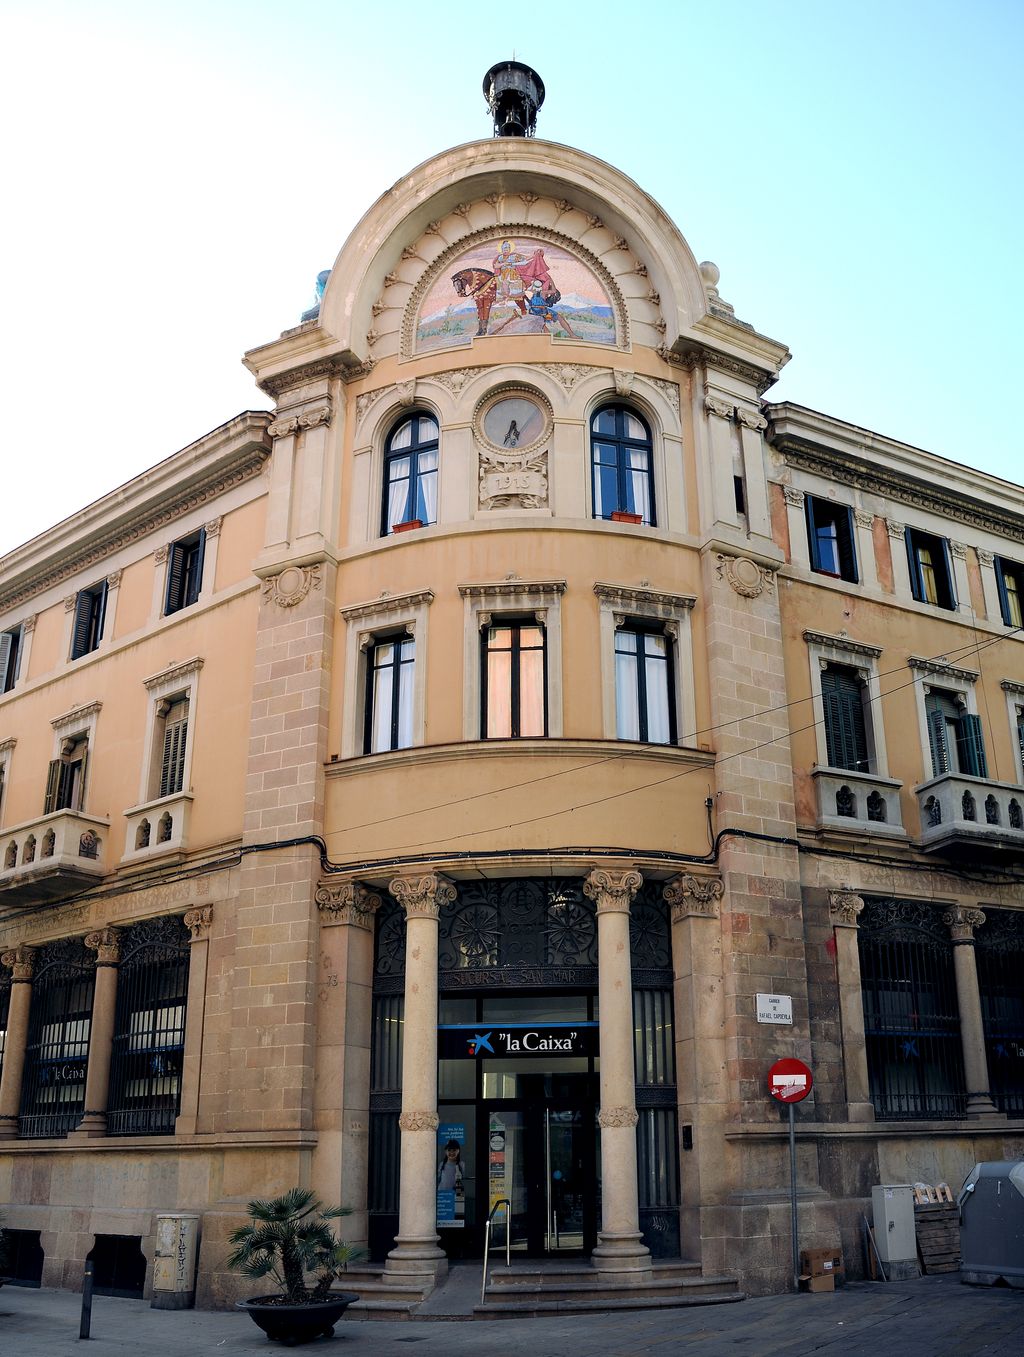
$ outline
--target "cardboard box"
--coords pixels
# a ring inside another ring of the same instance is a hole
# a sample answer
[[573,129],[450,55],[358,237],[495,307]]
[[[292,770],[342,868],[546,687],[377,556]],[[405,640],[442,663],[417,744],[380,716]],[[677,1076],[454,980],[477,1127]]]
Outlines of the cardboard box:
[[830,1272],[825,1275],[805,1276],[800,1277],[801,1286],[809,1292],[831,1292],[835,1290],[835,1272]]
[[800,1273],[815,1277],[842,1275],[845,1273],[841,1249],[835,1248],[820,1248],[800,1251]]

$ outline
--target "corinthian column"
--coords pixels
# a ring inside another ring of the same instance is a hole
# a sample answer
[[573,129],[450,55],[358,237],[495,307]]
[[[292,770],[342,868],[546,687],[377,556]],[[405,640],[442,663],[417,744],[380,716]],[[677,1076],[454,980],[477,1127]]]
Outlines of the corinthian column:
[[943,914],[943,922],[949,928],[952,939],[965,1080],[967,1089],[967,1114],[969,1118],[1000,1117],[990,1092],[982,1013],[976,963],[974,929],[985,923],[985,914],[979,910],[955,906]]
[[0,958],[0,964],[13,972],[2,1069],[0,1076],[0,1140],[17,1138],[22,1078],[29,1024],[34,960],[34,948],[22,945],[4,953]]
[[395,878],[390,884],[390,892],[405,910],[407,923],[405,985],[402,1109],[399,1121],[401,1135],[399,1229],[394,1248],[388,1257],[386,1272],[396,1284],[408,1284],[411,1275],[427,1289],[446,1273],[447,1258],[438,1245],[436,1218],[437,1049],[438,921],[441,906],[456,899],[455,886],[437,874]]
[[84,940],[86,947],[97,953],[94,996],[90,1032],[83,1117],[72,1135],[76,1137],[97,1137],[106,1135],[106,1118],[117,993],[117,969],[120,957],[119,933],[111,927],[88,933]]
[[638,1204],[634,1051],[629,922],[630,903],[644,880],[638,871],[617,872],[594,868],[584,882],[584,893],[595,901],[598,927],[600,1030],[600,1115],[602,1166],[602,1229],[591,1262],[603,1273],[636,1273],[651,1268],[649,1249],[641,1243]]
[[860,1122],[874,1121],[874,1112],[869,1081],[858,941],[858,919],[864,907],[863,897],[843,888],[828,892],[829,916],[836,948],[835,957],[841,1026],[843,1061],[848,1120]]

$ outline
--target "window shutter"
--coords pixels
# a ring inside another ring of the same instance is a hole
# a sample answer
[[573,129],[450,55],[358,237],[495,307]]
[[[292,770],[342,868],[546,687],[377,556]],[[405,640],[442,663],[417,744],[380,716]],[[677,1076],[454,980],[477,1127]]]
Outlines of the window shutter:
[[1022,764],[1024,764],[1024,713],[1017,717],[1016,729]]
[[194,564],[189,576],[187,596],[184,601],[185,606],[189,606],[195,603],[198,599],[201,588],[205,550],[206,533],[205,529],[201,529],[198,536],[198,540],[194,548]]
[[824,670],[821,678],[827,752],[830,766],[863,771],[868,771],[869,761],[862,695],[859,682],[851,675],[836,669]]
[[842,577],[849,582],[858,583],[859,579],[855,543],[855,527],[852,509],[845,505],[845,531],[838,532],[838,544]]
[[43,814],[49,814],[57,809],[57,802],[63,764],[60,759],[50,760],[48,770]]
[[90,623],[92,614],[93,596],[89,591],[81,590],[77,595],[75,608],[72,643],[71,658],[76,659],[87,653],[89,649],[89,643]]
[[933,777],[940,776],[950,771],[950,753],[947,742],[945,716],[941,710],[930,709],[927,713],[927,718]]
[[165,606],[165,616],[181,609],[183,605],[183,580],[186,552],[180,543],[173,543],[169,549]]
[[82,751],[77,790],[77,794],[74,798],[74,804],[68,808],[78,811],[82,810],[84,806],[85,796],[86,777],[88,761],[88,750],[87,748]]
[[910,576],[912,595],[916,601],[924,601],[925,597],[924,587],[921,576],[920,565],[915,547],[912,528],[907,527],[905,531],[905,539]]
[[816,571],[821,570],[821,563],[817,535],[817,530],[815,514],[815,500],[811,495],[805,495],[805,505],[810,555],[812,568]]
[[9,686],[13,686],[13,675],[10,684],[8,682],[8,670],[10,666],[12,648],[14,641],[14,635],[10,632],[0,633],[0,691],[7,691]]
[[957,724],[957,741],[959,762],[962,770],[967,775],[987,779],[988,773],[980,717],[971,713],[964,713],[959,718]]
[[1004,624],[1008,626],[1012,625],[1009,602],[1005,580],[1003,561],[997,557],[994,562],[996,579],[1000,608]]
[[955,577],[948,539],[940,538],[945,566],[946,607],[955,610],[958,606],[958,602]]
[[168,724],[165,729],[159,793],[161,797],[172,795],[182,791],[184,760],[188,722],[187,718]]

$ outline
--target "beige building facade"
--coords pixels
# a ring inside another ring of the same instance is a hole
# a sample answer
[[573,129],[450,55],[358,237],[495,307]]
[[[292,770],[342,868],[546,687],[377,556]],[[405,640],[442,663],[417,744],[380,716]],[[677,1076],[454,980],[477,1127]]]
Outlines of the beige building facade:
[[[660,1259],[685,1258],[758,1292],[789,1284],[787,1129],[765,1083],[774,1059],[795,1055],[812,1066],[816,1087],[797,1113],[801,1243],[839,1245],[857,1270],[861,1216],[875,1182],[961,1181],[976,1161],[1024,1156],[1024,639],[1024,489],[767,395],[789,351],[741,320],[660,207],[613,166],[541,140],[498,138],[453,149],[418,167],[372,206],[337,256],[316,314],[244,358],[274,411],[245,413],[0,561],[0,1199],[21,1275],[74,1287],[90,1254],[124,1290],[151,1290],[157,1212],[200,1215],[198,1303],[225,1304],[245,1286],[226,1270],[227,1240],[249,1201],[301,1184],[354,1208],[344,1227],[377,1260],[384,1294],[425,1294],[455,1257],[479,1257],[487,1214],[504,1201],[519,1256],[586,1258],[604,1279],[641,1289]],[[789,1022],[764,1022],[764,996],[780,996]]]

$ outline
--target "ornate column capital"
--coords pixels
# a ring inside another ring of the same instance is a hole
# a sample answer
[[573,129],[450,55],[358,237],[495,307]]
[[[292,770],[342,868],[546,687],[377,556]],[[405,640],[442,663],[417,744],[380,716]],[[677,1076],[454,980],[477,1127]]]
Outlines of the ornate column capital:
[[357,881],[337,881],[321,880],[316,889],[314,897],[325,924],[348,924],[372,931],[374,916],[381,904],[381,897]]
[[456,897],[456,888],[447,878],[439,874],[428,873],[417,876],[403,876],[393,879],[389,886],[390,893],[402,906],[408,919],[419,917],[437,919],[442,906],[454,901]]
[[872,511],[858,508],[854,510],[854,517],[857,525],[863,528],[868,529],[872,528],[875,516]]
[[905,531],[905,524],[886,517],[885,521],[887,532],[892,539],[903,538]]
[[845,889],[838,889],[828,891],[829,919],[834,927],[858,928],[858,918],[864,907],[864,900],[860,895]]
[[638,870],[612,871],[601,868],[594,868],[587,876],[583,885],[584,894],[595,901],[597,913],[628,913],[632,901],[643,882],[643,877]]
[[705,413],[727,420],[732,420],[734,413],[734,407],[726,401],[711,395],[706,395],[704,403]]
[[0,964],[12,971],[12,979],[14,983],[30,983],[32,979],[35,960],[35,948],[22,944],[3,953],[0,957]]
[[38,614],[29,614],[22,622],[22,631],[27,634],[33,632],[36,626]]
[[295,435],[299,426],[297,416],[286,416],[273,420],[268,427],[268,432],[272,439]]
[[736,412],[736,419],[741,426],[757,431],[764,431],[767,427],[767,419],[758,411],[753,411],[737,407]]
[[120,959],[120,930],[113,928],[107,927],[87,933],[84,938],[85,947],[97,953],[96,966],[116,966]]
[[802,508],[805,502],[805,492],[797,488],[790,486],[783,486],[783,495],[786,504],[798,508]]
[[724,896],[724,885],[719,877],[698,877],[691,875],[680,875],[665,885],[662,896],[670,904],[673,923],[689,917],[717,918],[719,913],[719,902]]
[[634,1128],[638,1122],[638,1113],[635,1107],[626,1106],[618,1107],[601,1108],[598,1114],[598,1123],[601,1128],[618,1127]]
[[204,528],[207,538],[215,537],[219,535],[222,526],[223,516],[219,516],[204,523]]
[[994,563],[994,552],[980,548],[976,548],[976,553],[980,565],[986,567],[992,567]]
[[961,906],[955,906],[943,913],[942,921],[949,928],[953,944],[974,944],[974,930],[985,923],[986,917],[982,911],[975,908],[965,908]]
[[311,429],[323,425],[329,425],[332,417],[332,407],[329,400],[303,411],[299,414],[297,422],[300,429]]
[[213,907],[210,903],[187,911],[184,916],[184,923],[190,933],[190,942],[196,942],[208,938],[213,916]]

